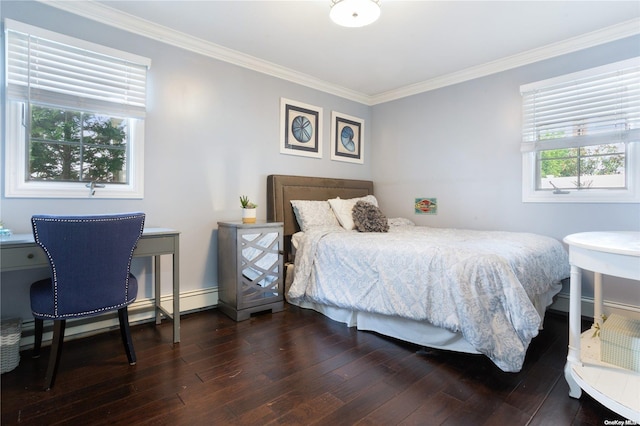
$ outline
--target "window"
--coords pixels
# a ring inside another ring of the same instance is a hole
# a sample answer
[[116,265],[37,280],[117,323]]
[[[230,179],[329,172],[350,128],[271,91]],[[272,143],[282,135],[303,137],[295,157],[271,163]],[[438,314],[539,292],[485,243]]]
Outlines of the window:
[[523,201],[564,202],[640,202],[640,155],[639,151],[640,131],[640,57],[629,60],[522,86],[521,90],[523,102],[523,135],[522,142],[523,164]]
[[144,119],[146,110],[146,77],[150,61],[145,58],[68,37],[14,21],[6,20],[6,108],[5,196],[13,197],[82,198],[92,196],[103,198],[143,198]]

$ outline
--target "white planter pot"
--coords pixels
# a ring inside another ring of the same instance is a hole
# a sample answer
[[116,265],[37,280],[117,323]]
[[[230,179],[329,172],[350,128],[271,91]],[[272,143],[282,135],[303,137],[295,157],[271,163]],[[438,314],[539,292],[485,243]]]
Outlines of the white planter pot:
[[243,208],[242,211],[242,222],[245,223],[255,223],[257,214],[256,213],[257,209],[255,208],[249,209],[251,208]]

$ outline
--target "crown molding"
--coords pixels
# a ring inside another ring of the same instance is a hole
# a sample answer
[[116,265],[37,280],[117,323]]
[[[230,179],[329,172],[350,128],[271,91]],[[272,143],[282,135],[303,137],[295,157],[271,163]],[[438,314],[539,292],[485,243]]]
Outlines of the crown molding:
[[219,45],[122,12],[105,5],[93,1],[37,0],[42,3],[73,14],[89,19],[123,30],[225,62],[278,78],[361,103],[370,106],[370,96],[336,85],[314,77]]
[[391,91],[379,94],[371,97],[371,105],[379,104],[475,79],[563,55],[628,37],[640,34],[640,17],[631,20],[555,43],[544,46],[477,66],[469,68]]
[[640,17],[602,29],[494,61],[375,95],[369,95],[348,89],[311,76],[183,33],[122,12],[94,1],[36,0],[42,3],[101,23],[206,56],[242,67],[370,106],[391,101],[467,81],[504,71],[631,36],[640,34]]

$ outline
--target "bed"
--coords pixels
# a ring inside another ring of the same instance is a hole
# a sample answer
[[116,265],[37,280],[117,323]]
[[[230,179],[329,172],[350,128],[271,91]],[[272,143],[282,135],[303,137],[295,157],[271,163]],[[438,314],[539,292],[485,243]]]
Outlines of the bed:
[[[288,303],[317,311],[348,326],[377,333],[426,347],[485,355],[505,372],[520,372],[528,346],[542,326],[545,311],[561,288],[560,282],[569,276],[570,268],[567,254],[561,243],[553,238],[529,233],[451,229],[416,226],[408,219],[389,218],[387,232],[362,232],[352,230],[345,213],[358,199],[376,205],[372,181],[283,175],[270,175],[267,179],[267,219],[284,223],[286,278],[285,294]],[[366,204],[374,212],[381,213],[379,208]]]

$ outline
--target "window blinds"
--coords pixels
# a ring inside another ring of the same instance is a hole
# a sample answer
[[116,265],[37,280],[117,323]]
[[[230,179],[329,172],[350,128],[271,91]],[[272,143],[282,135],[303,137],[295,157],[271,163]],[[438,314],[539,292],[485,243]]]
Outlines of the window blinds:
[[88,111],[140,118],[144,117],[146,106],[146,84],[147,70],[150,65],[149,59],[64,36],[14,21],[7,20],[5,26],[7,33],[7,76],[9,97],[51,105]]
[[543,81],[521,86],[521,91],[523,102],[523,127],[522,150],[524,152],[635,141],[640,140],[640,57]]

